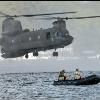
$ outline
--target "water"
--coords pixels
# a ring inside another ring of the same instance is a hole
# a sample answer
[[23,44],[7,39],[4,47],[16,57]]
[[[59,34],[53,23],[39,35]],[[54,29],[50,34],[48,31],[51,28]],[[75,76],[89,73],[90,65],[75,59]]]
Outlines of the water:
[[[57,79],[58,73],[54,72],[56,73],[52,72],[54,73],[17,73],[1,74],[0,77],[0,100],[100,100],[100,84],[85,86],[53,86],[53,81]],[[85,75],[89,75],[93,73],[91,72],[85,72],[84,71]],[[100,75],[100,72],[94,72],[98,75]],[[72,75],[71,79],[73,76],[71,72],[68,73]]]

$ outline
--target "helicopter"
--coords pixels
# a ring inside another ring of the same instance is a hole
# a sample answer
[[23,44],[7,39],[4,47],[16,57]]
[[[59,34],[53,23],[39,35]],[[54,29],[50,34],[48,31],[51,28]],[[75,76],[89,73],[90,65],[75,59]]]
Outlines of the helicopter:
[[39,55],[39,51],[44,51],[52,49],[55,49],[54,53],[53,51],[53,56],[58,56],[58,52],[56,52],[56,49],[60,48],[64,48],[64,47],[69,45],[73,42],[74,38],[74,37],[70,35],[68,30],[66,28],[66,24],[65,20],[72,19],[76,19],[93,18],[100,17],[100,16],[96,16],[80,17],[64,17],[66,18],[59,17],[55,17],[41,18],[39,19],[46,20],[57,20],[52,23],[53,26],[52,27],[47,29],[43,29],[35,30],[31,31],[28,29],[23,30],[22,27],[21,22],[19,20],[15,20],[15,18],[20,17],[32,17],[54,15],[58,14],[62,14],[77,13],[75,12],[69,12],[51,13],[41,14],[23,15],[10,15],[0,12],[0,14],[3,14],[0,17],[6,17],[6,18],[2,23],[2,37],[0,39],[1,51],[2,55],[0,55],[4,58],[13,58],[25,56],[25,58],[28,58],[30,56],[27,54],[32,53],[34,54],[32,55],[37,57]]

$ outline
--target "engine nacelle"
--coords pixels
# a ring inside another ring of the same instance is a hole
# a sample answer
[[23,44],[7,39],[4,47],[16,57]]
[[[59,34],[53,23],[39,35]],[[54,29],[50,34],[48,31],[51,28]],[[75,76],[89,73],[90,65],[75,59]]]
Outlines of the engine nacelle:
[[3,21],[2,28],[2,35],[9,35],[7,36],[12,35],[13,35],[17,34],[22,31],[22,26],[20,21],[16,20],[13,20],[15,19],[11,17],[9,18],[8,18]]

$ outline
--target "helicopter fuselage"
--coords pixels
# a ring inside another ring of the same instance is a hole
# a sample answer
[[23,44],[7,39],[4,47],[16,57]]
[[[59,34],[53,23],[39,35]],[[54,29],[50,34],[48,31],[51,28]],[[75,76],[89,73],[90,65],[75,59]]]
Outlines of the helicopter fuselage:
[[44,51],[52,49],[62,48],[72,43],[73,39],[73,37],[68,34],[63,34],[62,36],[62,33],[58,32],[52,28],[44,30],[41,30],[43,29],[37,31],[27,32],[24,31],[19,34],[14,36],[10,36],[4,37],[4,40],[2,37],[2,52],[4,52],[2,56],[2,57],[7,58],[17,57],[25,55],[27,53],[33,52],[36,51]]
[[[28,14],[22,15],[9,15],[2,12],[0,12],[0,14],[3,14],[0,17],[6,17],[2,24],[2,39],[1,37],[0,42],[2,57],[7,58],[13,58],[20,57],[25,55],[26,58],[28,58],[28,53],[29,53],[33,52],[33,56],[38,56],[38,51],[44,51],[52,49],[63,48],[68,45],[70,45],[73,41],[74,37],[71,36],[66,28],[66,24],[65,20],[83,19],[100,18],[100,16],[94,16],[70,17],[51,17],[47,16],[49,15],[65,14],[72,13],[77,13],[75,12],[68,12],[52,13],[38,14],[34,14],[26,15]],[[57,20],[52,23],[53,25],[53,27],[52,28],[36,30],[36,31],[23,30],[22,27],[21,22],[17,20],[13,19],[15,18],[24,17],[28,17],[28,18],[32,17],[36,17],[39,16],[46,16],[48,17],[46,18],[41,18],[39,19],[46,20]],[[53,52],[53,56],[58,56],[58,52]]]
[[0,40],[1,49],[2,57],[7,58],[13,58],[23,56],[26,54],[33,52],[33,53],[37,51],[37,52],[40,51],[44,51],[52,49],[63,48],[68,45],[72,43],[73,39],[73,37],[69,35],[69,33],[67,29],[66,28],[66,24],[64,20],[60,20],[53,22],[53,27],[51,28],[45,29],[41,29],[33,31],[29,31],[29,29],[22,30],[21,24],[20,21],[17,21],[11,18],[12,19],[6,19],[3,23],[2,30],[3,30],[2,34],[2,38]]

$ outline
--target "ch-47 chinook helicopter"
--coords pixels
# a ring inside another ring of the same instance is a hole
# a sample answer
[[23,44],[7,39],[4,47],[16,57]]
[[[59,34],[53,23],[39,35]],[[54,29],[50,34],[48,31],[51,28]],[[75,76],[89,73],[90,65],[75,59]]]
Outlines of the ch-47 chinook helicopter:
[[[20,17],[33,17],[49,15],[64,14],[73,13],[77,13],[75,12],[70,12],[52,13],[41,14],[27,15],[13,15],[15,16],[8,15],[4,13],[0,12],[0,14],[3,14],[0,17],[6,17],[2,24],[2,36],[0,40],[1,50],[2,55],[0,55],[4,58],[13,58],[20,57],[25,55],[26,58],[28,58],[28,53],[33,53],[33,56],[37,56],[40,54],[37,52],[42,51],[44,51],[52,49],[62,48],[72,43],[73,39],[73,37],[69,35],[69,33],[67,29],[66,28],[66,24],[64,20],[60,18],[57,18],[57,21],[53,22],[53,26],[52,28],[35,30],[31,31],[28,29],[23,30],[22,27],[21,22],[17,20],[16,20],[13,18]],[[53,56],[58,56],[58,52],[54,51],[56,52],[53,52]]]
[[2,55],[0,55],[4,58],[13,58],[20,57],[25,55],[26,58],[28,58],[28,53],[33,53],[33,56],[37,56],[40,54],[37,52],[42,51],[44,51],[52,49],[55,49],[54,53],[53,51],[53,56],[58,56],[58,52],[56,52],[56,49],[59,48],[63,48],[68,45],[70,45],[73,41],[74,38],[70,35],[68,30],[66,28],[66,24],[65,20],[72,19],[76,19],[93,18],[100,17],[100,16],[96,16],[80,17],[67,17],[63,18],[59,17],[55,17],[41,18],[42,19],[48,20],[55,19],[57,20],[52,23],[53,25],[53,27],[46,29],[42,29],[30,31],[28,29],[24,30],[22,28],[21,22],[17,20],[16,20],[13,18],[20,17],[35,17],[40,16],[53,15],[60,14],[77,13],[75,12],[70,12],[52,13],[41,14],[25,15],[8,15],[4,13],[0,12],[0,14],[3,14],[0,17],[6,17],[2,24],[2,36],[0,40],[1,50]]

